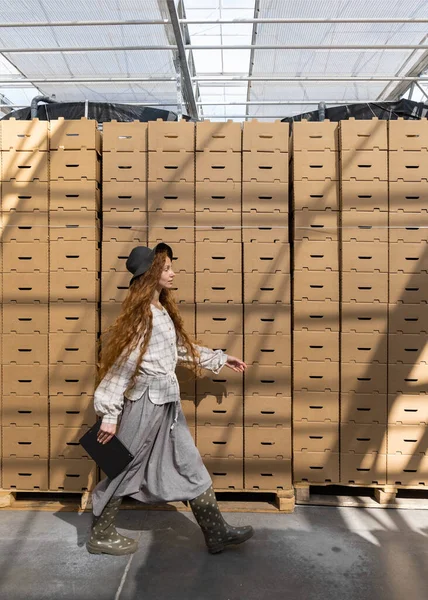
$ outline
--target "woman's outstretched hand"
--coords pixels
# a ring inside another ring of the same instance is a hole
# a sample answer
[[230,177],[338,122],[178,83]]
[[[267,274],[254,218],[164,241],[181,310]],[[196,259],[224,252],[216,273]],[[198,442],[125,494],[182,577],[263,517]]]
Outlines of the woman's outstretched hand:
[[117,425],[108,423],[102,423],[99,430],[97,437],[97,441],[102,444],[108,443],[116,433]]
[[225,365],[226,366],[233,370],[237,372],[244,372],[247,367],[247,366],[243,361],[236,357],[232,356],[229,355]]

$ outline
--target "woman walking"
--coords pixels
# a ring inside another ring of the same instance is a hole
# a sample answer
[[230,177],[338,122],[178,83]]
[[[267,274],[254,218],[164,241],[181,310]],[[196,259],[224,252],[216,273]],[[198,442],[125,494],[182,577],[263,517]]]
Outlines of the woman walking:
[[183,322],[170,289],[175,275],[172,268],[173,251],[169,245],[160,243],[153,249],[139,246],[132,250],[126,265],[132,276],[128,293],[123,303],[121,313],[107,333],[108,337],[101,352],[101,365],[98,377],[99,384],[95,392],[95,411],[102,419],[97,441],[107,444],[116,433],[119,419],[118,437],[135,457],[122,473],[110,481],[107,477],[97,485],[93,493],[93,525],[87,545],[88,552],[120,555],[134,553],[138,543],[117,533],[114,523],[123,497],[128,495],[144,503],[157,503],[175,501],[189,501],[194,515],[203,532],[208,552],[219,553],[228,545],[242,543],[254,534],[251,526],[236,528],[227,524],[220,513],[213,490],[210,476],[193,441],[181,408],[179,386],[175,371],[177,362],[187,364],[198,376],[202,367],[217,373],[225,366],[242,373],[247,366],[241,359],[224,354],[222,350],[214,351],[194,344],[184,329]]

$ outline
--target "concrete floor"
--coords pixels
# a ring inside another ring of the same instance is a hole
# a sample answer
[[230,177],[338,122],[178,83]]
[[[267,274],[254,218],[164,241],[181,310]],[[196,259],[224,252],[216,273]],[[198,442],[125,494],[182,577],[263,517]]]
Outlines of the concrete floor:
[[257,530],[255,536],[242,546],[229,549],[222,554],[213,556],[206,552],[200,531],[189,512],[155,511],[121,511],[117,526],[140,540],[140,550],[131,557],[90,556],[84,547],[91,517],[90,513],[0,511],[0,600],[282,600],[289,598],[296,600],[425,600],[428,596],[428,511],[319,507],[297,507],[293,515],[225,513],[227,520],[235,525],[249,523]]

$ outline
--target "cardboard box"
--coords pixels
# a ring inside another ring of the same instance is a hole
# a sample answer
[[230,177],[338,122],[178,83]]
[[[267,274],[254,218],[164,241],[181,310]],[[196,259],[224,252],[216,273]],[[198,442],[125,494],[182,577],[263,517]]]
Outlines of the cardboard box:
[[107,241],[126,242],[140,243],[146,245],[147,235],[147,214],[144,210],[124,211],[112,210],[107,212],[103,212],[103,228],[102,230],[103,242]]
[[107,328],[111,326],[119,315],[121,311],[122,305],[122,301],[108,301],[102,298],[101,307],[101,332],[106,332]]
[[51,271],[83,271],[98,272],[100,269],[100,242],[95,241],[81,240],[77,245],[75,241],[67,241],[62,240],[50,242],[50,267]]
[[246,426],[244,430],[245,440],[245,458],[275,458],[280,457],[284,459],[291,459],[291,428],[280,425],[275,427],[262,427],[258,425]]
[[245,373],[244,380],[245,398],[252,396],[265,397],[291,396],[291,367],[286,365],[266,365],[254,364]]
[[49,299],[49,292],[48,283],[49,277],[48,273],[43,273],[38,272],[34,273],[27,273],[24,280],[21,273],[3,273],[3,303],[6,304],[12,302],[20,304],[28,304],[32,303],[47,304]]
[[334,422],[320,422],[312,423],[304,421],[294,421],[293,426],[293,449],[298,452],[322,452],[327,451],[334,452],[338,450],[339,442],[339,424]]
[[391,244],[400,243],[426,244],[427,239],[428,217],[428,212],[422,211],[418,214],[401,212],[390,212],[389,215],[390,233],[389,240]]
[[[242,213],[251,213],[262,214],[266,213],[280,215],[289,213],[289,183],[273,182],[275,183],[251,181],[242,183]],[[198,186],[197,188],[197,207],[198,205]]]
[[289,304],[285,303],[279,303],[277,304],[260,304],[244,305],[244,331],[246,336],[260,333],[270,335],[283,334],[287,334],[291,333],[291,308]]
[[342,238],[343,242],[350,242],[354,241],[363,242],[388,242],[388,213],[377,210],[370,211],[350,210],[343,210],[341,214]]
[[371,424],[386,424],[388,421],[387,394],[376,394],[343,393],[340,400],[341,406],[341,423]]
[[424,424],[411,425],[393,424],[388,424],[388,454],[395,454],[417,456],[424,455],[428,455],[428,445],[426,439],[426,425]]
[[107,273],[110,271],[117,272],[125,272],[129,273],[126,268],[126,262],[132,249],[136,246],[134,241],[109,241],[111,240],[102,242],[102,270],[106,277],[108,277]]
[[420,243],[405,243],[401,242],[391,243],[389,246],[389,257],[390,273],[407,273],[411,274],[424,273],[428,273],[428,245],[426,240]]
[[49,472],[50,490],[67,491],[89,491],[93,489],[97,481],[97,473],[96,464],[90,459],[83,458],[79,459],[51,459],[49,462]]
[[3,256],[3,268],[4,272],[28,273],[42,272],[47,273],[49,269],[48,252],[48,243],[44,242],[5,242],[2,244]]
[[151,182],[161,181],[166,182],[194,182],[195,176],[195,154],[192,152],[181,151],[171,152],[155,151],[148,153],[148,181]]
[[428,304],[392,304],[388,305],[389,313],[389,318],[388,329],[390,334],[399,333],[411,334],[428,333]]
[[165,182],[159,181],[157,182],[150,182],[147,184],[148,212],[155,212],[159,210],[172,213],[179,212],[194,212],[195,208],[195,184],[192,182]]
[[328,362],[302,361],[294,360],[294,389],[300,391],[312,391],[316,392],[331,391],[339,391],[339,362]]
[[42,491],[49,489],[48,480],[48,459],[27,458],[3,457],[2,464],[2,488],[6,490],[21,491]]
[[237,273],[242,273],[242,244],[232,241],[226,242],[196,243],[196,272],[226,273],[230,272]]
[[195,191],[195,208],[197,212],[208,210],[212,213],[223,213],[232,211],[232,212],[241,214],[241,200],[242,186],[241,181],[227,181],[225,182],[196,182],[195,186],[191,184],[191,189]]
[[49,227],[48,212],[34,211],[26,213],[22,212],[15,212],[3,213],[1,218],[3,230],[2,239],[2,243],[13,242],[42,242],[47,243],[49,238]]
[[[49,206],[51,211],[69,210],[80,211],[78,210],[89,211],[99,211],[101,206],[101,194],[98,181],[92,180],[83,180],[70,182],[62,180],[50,182],[50,191]],[[104,199],[106,194],[104,186],[103,191]]]
[[388,123],[375,117],[369,120],[360,120],[352,117],[340,122],[340,142],[342,150],[381,150],[386,151],[388,148]]
[[400,273],[390,273],[389,280],[389,302],[392,304],[412,304],[427,303],[428,293],[428,284],[426,272],[418,274]]
[[235,372],[229,369],[223,368],[220,373],[216,374],[206,371],[203,373],[204,377],[196,379],[196,391],[197,399],[208,397],[216,398],[219,402],[223,398],[231,396],[236,396],[243,397],[243,374],[241,373]]
[[125,151],[143,152],[147,151],[147,136],[148,124],[140,121],[126,122],[119,122],[112,120],[113,121],[103,123],[103,153],[114,151]]
[[351,150],[342,150],[341,155],[341,176],[343,181],[388,181],[388,153],[383,150],[363,150],[353,149]]
[[226,122],[212,122],[208,121],[201,121],[196,123],[196,150],[201,152],[204,151],[232,151],[236,153],[241,153],[241,139],[242,135],[240,123],[229,120]]
[[293,195],[292,199],[294,210],[300,210],[307,209],[311,211],[322,211],[328,209],[334,211],[339,210],[339,202],[340,194],[338,181],[333,181],[328,179],[320,181],[293,181]]
[[294,451],[293,456],[293,483],[305,482],[306,483],[335,483],[339,482],[339,453],[335,452],[300,452]]
[[222,458],[233,457],[238,458],[243,457],[243,427],[240,427],[232,425],[227,427],[201,426],[197,426],[197,447],[202,457],[209,456],[216,458]]
[[386,454],[387,440],[387,433],[386,424],[372,424],[350,423],[342,423],[340,428],[341,442],[341,451],[345,453],[351,452],[358,454],[369,454],[373,453],[382,454]]
[[321,151],[325,150],[338,151],[339,124],[336,122],[331,122],[327,119],[322,122],[312,122],[302,119],[301,121],[293,123],[292,139],[294,152],[299,151]]
[[101,227],[97,212],[88,210],[56,210],[49,213],[50,222],[49,233],[49,238],[50,242],[59,241],[70,241],[74,242],[87,241],[99,241],[101,238]]
[[[196,413],[195,394],[193,394],[193,398],[191,400],[190,398],[186,399],[181,398],[181,406],[183,414],[189,427],[192,431],[192,436],[194,440],[196,439],[195,435],[196,421]],[[181,384],[180,389],[181,391]]]
[[288,214],[281,214],[277,215],[270,213],[243,213],[242,217],[243,227],[243,241],[245,244],[256,243],[279,243],[288,244],[289,240],[289,223]]
[[391,212],[416,213],[426,212],[428,209],[427,205],[428,195],[428,181],[425,180],[416,182],[398,181],[389,181],[389,204]]
[[79,442],[79,440],[88,430],[88,426],[74,427],[51,426],[49,431],[50,437],[50,458],[59,458],[76,459],[89,457],[86,452]]
[[230,242],[241,243],[242,234],[241,221],[241,214],[236,212],[229,212],[220,214],[215,212],[206,211],[200,212],[196,212],[195,216],[196,232],[196,242],[203,243],[207,242],[208,244],[215,243],[223,243]]
[[426,379],[426,365],[422,363],[413,365],[401,364],[392,365],[388,372],[388,390],[389,394],[428,394],[428,383]]
[[94,391],[96,372],[96,366],[91,364],[77,365],[71,365],[58,364],[49,366],[49,394],[54,395],[75,396],[88,394],[92,396]]
[[97,121],[93,120],[89,120],[83,117],[78,120],[67,120],[60,116],[57,120],[51,120],[49,124],[50,128],[50,149],[53,150],[63,149],[68,150],[78,150],[82,149],[95,150],[99,153],[101,152],[101,134],[99,130]]
[[196,409],[196,421],[198,426],[202,426],[209,425],[217,427],[227,427],[230,425],[234,425],[242,427],[243,423],[243,401],[242,397],[236,396],[230,396],[219,400],[213,397],[200,398]]
[[413,151],[428,150],[428,121],[424,119],[414,121],[406,120],[399,116],[396,120],[389,122],[389,150],[392,151],[400,150]]
[[148,194],[147,187],[148,185],[146,181],[128,181],[124,182],[114,181],[105,181],[103,184],[103,201],[102,205],[105,212],[116,210],[121,212],[147,211],[147,198]]
[[87,333],[94,334],[98,332],[99,326],[98,306],[94,303],[86,303],[82,304],[76,303],[63,303],[58,302],[50,304],[49,310],[49,332],[52,333],[60,332],[69,334]]
[[287,183],[289,180],[289,154],[281,152],[265,152],[249,151],[242,154],[242,180],[246,182],[250,182],[254,181],[259,183],[263,182],[268,183]]
[[230,303],[242,303],[242,282],[240,277],[237,277],[236,273],[214,273],[210,272],[204,273],[196,272],[196,303],[210,302],[215,303],[217,302],[225,304]]
[[390,364],[406,364],[410,365],[419,364],[428,364],[428,350],[426,346],[426,334],[422,333],[416,334],[388,334],[388,360]]
[[59,363],[68,364],[80,364],[84,363],[91,364],[97,364],[98,357],[97,344],[98,340],[96,335],[92,333],[70,333],[49,333],[49,364],[55,364]]
[[332,182],[339,181],[339,155],[336,151],[322,150],[316,150],[312,151],[307,151],[295,152],[293,156],[293,177],[294,181],[299,181],[314,182],[312,181],[323,182],[324,187],[327,185],[327,181]]
[[100,297],[100,285],[99,274],[95,272],[74,272],[52,271],[50,274],[49,303],[60,301],[69,302],[86,302],[91,303],[98,302]]
[[313,331],[295,330],[293,337],[293,356],[294,360],[303,361],[319,361],[323,360],[327,362],[335,362],[339,361],[339,333],[328,331]]
[[361,454],[341,452],[340,456],[341,472],[341,480],[344,484],[361,485],[367,485],[376,484],[381,485],[386,483],[386,454],[372,453]]
[[289,124],[278,120],[271,122],[265,122],[255,119],[243,122],[243,133],[242,148],[244,152],[252,151],[279,152],[287,153],[289,150]]
[[180,241],[193,242],[195,238],[194,221],[194,212],[184,213],[154,212],[148,213],[148,236],[149,244],[153,246],[160,241],[172,244]]
[[37,427],[48,428],[48,398],[40,396],[19,397],[15,396],[3,396],[2,401],[2,427],[14,426],[17,427]]
[[293,303],[294,313],[294,330],[298,331],[339,332],[339,303],[326,300],[321,302],[317,301],[305,301],[296,301]]
[[294,211],[294,239],[297,241],[303,240],[320,241],[333,241],[338,240],[339,214],[338,211],[332,211],[328,209],[318,211],[306,209]]
[[[47,365],[48,361],[48,334],[24,334],[18,335],[12,334],[2,334],[2,360],[3,364],[27,365]],[[26,371],[23,368],[23,373]]]
[[35,150],[47,152],[49,148],[48,125],[48,121],[41,121],[37,118],[29,120],[17,120],[12,117],[11,119],[2,121],[0,128],[1,149],[3,152],[8,151],[33,151]]
[[43,182],[48,182],[48,152],[36,150],[30,151],[19,151],[11,150],[7,152],[2,152],[1,171],[1,181],[32,182],[38,181]]
[[244,244],[244,273],[282,273],[286,274],[290,273],[290,246],[286,243],[276,242],[274,243],[270,242],[252,243],[249,242]]
[[242,356],[243,350],[243,336],[234,334],[233,337],[226,333],[218,333],[204,334],[203,338],[198,332],[197,336],[201,339],[202,346],[215,350],[221,349],[224,352],[233,356]]
[[48,323],[49,309],[48,304],[27,304],[3,303],[2,307],[3,327],[3,333],[30,334],[35,333],[48,334]]
[[341,360],[346,363],[358,362],[359,363],[384,364],[388,363],[388,337],[386,333],[364,332],[350,333],[342,332],[340,341],[341,345]]
[[281,273],[264,273],[254,272],[252,273],[244,273],[244,301],[246,304],[259,303],[263,304],[290,303],[290,275]]
[[350,334],[359,333],[371,333],[375,334],[379,333],[384,334],[388,331],[388,304],[367,304],[349,303],[343,302],[341,306],[341,328],[342,332]]
[[344,272],[341,274],[342,282],[342,302],[347,303],[387,303],[388,299],[388,272],[381,273],[377,272],[368,273],[353,271],[355,272]]
[[194,273],[187,273],[182,271],[177,273],[175,278],[173,286],[171,289],[175,294],[176,299],[177,303],[188,303],[195,304],[195,278],[196,278]]
[[344,272],[356,271],[359,273],[388,273],[388,245],[386,242],[376,241],[371,242],[367,241],[344,241],[341,246],[342,252],[342,268]]
[[197,335],[212,334],[234,334],[243,335],[243,307],[240,303],[236,305],[230,304],[223,305],[219,304],[201,304],[197,306],[196,317],[196,327]]
[[389,178],[391,182],[396,181],[414,182],[427,181],[428,177],[428,152],[424,151],[396,150],[398,151],[388,152],[389,164]]
[[387,365],[383,364],[351,363],[347,363],[341,362],[341,390],[342,394],[346,393],[367,394],[372,393],[387,394],[388,373]]
[[109,272],[103,272],[101,279],[101,300],[103,304],[114,302],[119,303],[123,302],[128,292],[131,275],[127,272],[116,272],[113,271]]
[[250,490],[268,490],[273,491],[278,489],[283,490],[291,489],[292,485],[292,460],[288,460],[272,458],[255,458],[253,457],[244,459],[245,485],[245,489]]
[[243,477],[243,458],[215,458],[207,456],[204,459],[204,463],[211,476],[215,490],[242,490],[244,486]]
[[192,122],[188,122],[184,119],[176,122],[166,121],[160,119],[148,122],[148,147],[149,151],[178,151],[182,150],[193,153],[195,145],[195,124]]
[[333,391],[316,392],[312,391],[301,391],[293,390],[293,422],[321,423],[326,422],[339,423],[339,391]]
[[312,301],[317,302],[326,301],[339,302],[339,273],[336,271],[322,271],[294,270],[293,275],[293,302],[299,301]]
[[244,399],[244,424],[247,429],[255,425],[272,428],[280,425],[290,429],[291,426],[291,407],[292,401],[290,397],[286,396],[273,396],[261,397],[248,395]]
[[118,182],[142,182],[147,181],[147,152],[133,152],[111,151],[103,153],[102,172],[103,182],[115,181]]
[[339,271],[339,245],[337,241],[306,241],[299,241],[294,243],[294,267],[296,270],[317,271]]
[[[35,210],[43,212],[48,211],[49,201],[48,183],[39,181],[29,182],[25,182],[13,180],[8,182],[2,182],[1,187],[1,211],[8,212],[14,211],[19,212],[31,212]],[[50,203],[52,204],[52,189]]]
[[389,394],[388,399],[388,420],[389,424],[417,425],[421,424],[428,425],[428,398],[426,394],[415,391],[414,393],[403,393]]
[[207,151],[197,152],[195,157],[196,169],[196,182],[226,182],[231,181],[240,182],[242,178],[241,171],[241,153],[232,151]]
[[387,483],[390,485],[410,486],[415,487],[419,486],[425,490],[428,483],[428,456],[412,456],[396,454],[387,456]]
[[249,367],[255,364],[264,365],[291,365],[291,336],[286,334],[268,335],[260,334],[257,336],[250,336],[245,338],[244,351],[244,360]]
[[99,156],[96,150],[88,150],[84,149],[78,150],[69,150],[59,149],[50,153],[50,180],[57,180],[80,181],[81,179],[101,181],[101,164]]
[[97,418],[94,409],[93,398],[85,395],[81,396],[49,396],[49,403],[50,425],[54,428],[60,427],[71,428],[79,428],[83,426],[92,427]]
[[48,458],[48,427],[30,427],[2,426],[2,447],[3,457],[31,458],[33,457],[44,458]]
[[388,189],[391,184],[386,181],[373,180],[365,181],[358,181],[354,179],[351,181],[341,181],[341,206],[343,211],[349,211],[353,210],[366,212],[375,210],[383,212],[388,212]]

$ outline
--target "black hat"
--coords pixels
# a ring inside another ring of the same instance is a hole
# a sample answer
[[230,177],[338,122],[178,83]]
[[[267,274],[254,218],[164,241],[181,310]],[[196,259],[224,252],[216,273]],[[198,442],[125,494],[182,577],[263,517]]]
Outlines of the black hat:
[[145,273],[151,266],[157,252],[166,251],[172,262],[173,257],[173,253],[170,246],[164,243],[159,243],[152,249],[144,246],[140,246],[133,248],[126,262],[126,268],[134,275],[131,279],[130,284],[139,276]]

